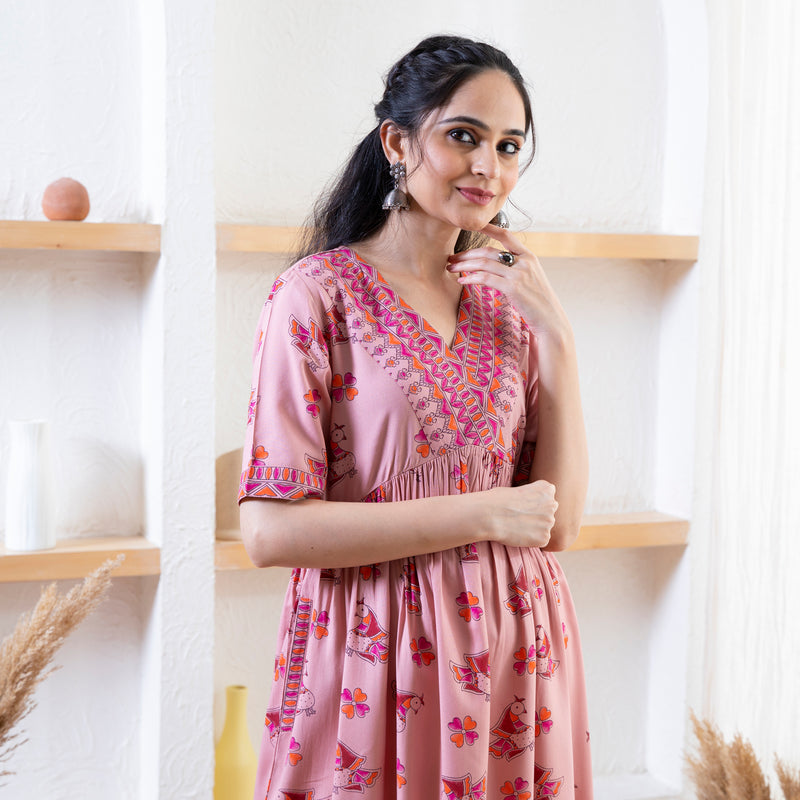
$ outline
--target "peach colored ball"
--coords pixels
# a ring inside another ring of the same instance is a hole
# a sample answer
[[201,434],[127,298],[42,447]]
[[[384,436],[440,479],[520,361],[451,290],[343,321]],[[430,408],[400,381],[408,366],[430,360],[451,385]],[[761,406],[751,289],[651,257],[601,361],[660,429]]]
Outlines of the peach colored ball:
[[42,208],[46,217],[51,220],[68,220],[79,221],[85,219],[90,209],[89,195],[85,187],[79,182],[70,178],[62,178],[50,184],[45,190],[42,201]]

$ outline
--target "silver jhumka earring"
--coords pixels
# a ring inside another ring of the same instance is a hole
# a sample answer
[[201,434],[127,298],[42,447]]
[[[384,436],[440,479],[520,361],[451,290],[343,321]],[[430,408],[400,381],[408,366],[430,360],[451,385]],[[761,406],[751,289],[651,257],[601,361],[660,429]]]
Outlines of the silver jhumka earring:
[[509,219],[505,211],[501,209],[490,221],[490,223],[504,229],[508,229],[510,225]]
[[398,161],[390,166],[390,173],[394,181],[394,187],[386,196],[381,207],[385,210],[409,210],[410,207],[407,195],[400,187],[400,181],[405,179],[406,173],[406,168],[404,162]]

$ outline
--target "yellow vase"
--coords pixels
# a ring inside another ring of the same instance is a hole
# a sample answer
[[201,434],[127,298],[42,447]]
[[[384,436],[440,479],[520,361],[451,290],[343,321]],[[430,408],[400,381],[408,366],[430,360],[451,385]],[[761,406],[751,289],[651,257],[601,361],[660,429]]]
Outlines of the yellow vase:
[[232,685],[226,688],[226,715],[223,730],[215,751],[215,767],[214,800],[253,800],[257,765],[257,759],[247,729],[246,701],[247,697],[247,687]]

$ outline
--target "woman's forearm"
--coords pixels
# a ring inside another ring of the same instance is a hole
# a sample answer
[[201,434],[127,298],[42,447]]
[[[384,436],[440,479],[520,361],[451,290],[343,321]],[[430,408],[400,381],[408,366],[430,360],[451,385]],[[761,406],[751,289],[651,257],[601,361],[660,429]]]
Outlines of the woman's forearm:
[[311,499],[294,501],[251,499],[243,502],[240,508],[241,529],[245,546],[253,563],[258,567],[277,566],[316,568],[351,567],[445,550],[478,541],[493,540],[514,547],[544,547],[549,543],[556,512],[555,489],[551,484],[540,481],[520,487],[499,487],[481,492],[433,497],[386,503],[337,502]]
[[244,544],[255,566],[283,566],[315,568],[357,566],[452,548],[491,537],[491,521],[480,504],[466,494],[378,504],[313,500],[287,501],[277,500],[249,500],[241,503],[240,516]]
[[531,471],[531,480],[545,480],[555,485],[558,508],[547,551],[568,549],[578,536],[588,486],[588,457],[585,427],[580,396],[576,354],[571,329],[562,334],[541,336],[538,341],[539,374],[538,393],[539,420],[536,448]]

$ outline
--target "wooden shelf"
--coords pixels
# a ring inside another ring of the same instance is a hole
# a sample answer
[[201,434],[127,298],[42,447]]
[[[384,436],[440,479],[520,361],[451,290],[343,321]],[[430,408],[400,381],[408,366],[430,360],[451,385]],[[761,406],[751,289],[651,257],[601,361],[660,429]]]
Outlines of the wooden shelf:
[[[0,249],[50,249],[137,252],[160,252],[161,225],[152,224],[64,222],[56,221],[0,221]],[[551,232],[528,232],[518,234],[526,246],[544,258],[597,258],[650,260],[697,261],[699,238],[695,236],[678,236],[647,234],[618,234]],[[218,224],[216,228],[218,252],[252,252],[287,254],[294,248],[300,232],[299,228],[253,225]]]
[[138,252],[160,252],[161,225],[152,224],[68,222],[64,221],[0,221],[0,249],[49,249]]
[[[645,234],[617,234],[550,232],[528,232],[519,235],[523,242],[540,257],[565,258],[594,258],[651,260],[696,261],[698,256],[699,238],[695,236],[680,236]],[[292,252],[301,230],[297,228],[250,225],[217,224],[217,250],[223,252],[259,252],[280,254]]]
[[121,566],[113,572],[115,576],[160,575],[160,548],[142,536],[122,537],[83,538],[58,541],[55,549],[35,552],[9,552],[0,544],[0,583],[82,578],[101,565],[104,561],[121,553],[126,557]]
[[[689,524],[687,520],[657,512],[633,512],[629,513],[584,516],[579,538],[570,551],[613,548],[678,546],[687,544]],[[218,570],[254,569],[241,541],[231,541],[232,532],[226,531],[219,534],[225,536],[225,540],[218,539],[215,544],[215,565]]]
[[215,565],[217,570],[234,570],[251,569],[255,568],[245,550],[241,541],[223,540],[218,539],[215,544]]
[[653,511],[612,514],[586,515],[583,520],[579,537],[570,550],[606,549],[615,548],[675,546],[688,544],[689,521],[684,519]]

